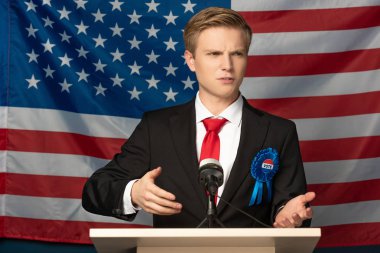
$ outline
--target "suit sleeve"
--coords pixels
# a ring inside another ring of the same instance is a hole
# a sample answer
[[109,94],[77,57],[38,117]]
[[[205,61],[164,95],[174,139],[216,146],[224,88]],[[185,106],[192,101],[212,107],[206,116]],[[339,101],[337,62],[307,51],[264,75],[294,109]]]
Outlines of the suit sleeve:
[[150,157],[149,146],[150,148],[149,125],[147,116],[144,116],[129,139],[125,142],[121,148],[121,152],[115,155],[113,159],[104,167],[96,171],[87,181],[83,189],[82,196],[82,205],[84,209],[92,213],[108,216],[112,216],[121,219],[129,221],[133,220],[137,214],[123,215],[123,196],[126,185],[130,180],[141,178],[150,168]]
[[[280,207],[284,205],[291,199],[299,195],[306,193],[306,180],[299,145],[298,137],[295,124],[291,121],[291,126],[285,139],[283,144],[279,155],[280,159],[279,170],[274,178],[273,187],[274,192],[273,197],[272,220],[272,224],[274,221],[274,219]],[[303,226],[310,226],[310,220],[304,222]]]

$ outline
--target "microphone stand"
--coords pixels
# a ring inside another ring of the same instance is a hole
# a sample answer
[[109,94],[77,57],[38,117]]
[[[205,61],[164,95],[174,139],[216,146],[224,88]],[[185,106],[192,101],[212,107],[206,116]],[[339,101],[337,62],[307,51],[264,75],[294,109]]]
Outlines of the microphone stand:
[[208,195],[208,205],[207,214],[205,218],[197,227],[198,228],[202,227],[207,221],[208,227],[209,228],[214,228],[215,223],[217,223],[220,227],[225,228],[224,224],[217,218],[217,211],[215,201],[215,195],[209,194]]
[[207,214],[205,218],[197,227],[198,229],[207,223],[208,227],[211,228],[215,227],[215,224],[218,224],[220,227],[225,228],[221,221],[217,218],[217,212],[215,200],[215,196],[217,195],[217,188],[223,184],[223,170],[218,160],[212,158],[208,158],[201,161],[199,171],[198,170],[199,176],[199,180],[201,184],[205,187],[205,191],[208,192],[208,205]]

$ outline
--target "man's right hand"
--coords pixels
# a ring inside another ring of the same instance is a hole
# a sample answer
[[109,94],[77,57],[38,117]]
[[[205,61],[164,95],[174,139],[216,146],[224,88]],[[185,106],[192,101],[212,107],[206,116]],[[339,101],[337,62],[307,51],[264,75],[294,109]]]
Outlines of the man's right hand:
[[175,195],[160,188],[154,183],[155,179],[161,174],[161,167],[158,167],[148,172],[140,179],[133,184],[131,191],[131,197],[133,205],[137,205],[149,213],[160,215],[171,215],[176,214],[181,212],[182,207],[181,203],[175,202]]

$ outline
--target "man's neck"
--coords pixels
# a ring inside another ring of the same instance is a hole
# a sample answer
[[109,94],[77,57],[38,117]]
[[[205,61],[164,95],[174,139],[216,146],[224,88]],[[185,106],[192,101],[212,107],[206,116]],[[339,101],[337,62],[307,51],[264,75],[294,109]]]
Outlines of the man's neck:
[[209,96],[207,97],[203,97],[202,94],[199,94],[199,97],[203,105],[215,116],[216,116],[223,112],[224,110],[238,99],[240,95],[240,93],[238,93],[235,97],[227,98],[229,99],[213,97]]

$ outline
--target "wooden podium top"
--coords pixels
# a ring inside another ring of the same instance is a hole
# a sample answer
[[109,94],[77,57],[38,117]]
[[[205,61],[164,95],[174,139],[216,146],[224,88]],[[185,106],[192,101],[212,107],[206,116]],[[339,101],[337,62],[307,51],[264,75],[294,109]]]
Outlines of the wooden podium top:
[[302,253],[312,252],[321,235],[321,228],[285,228],[281,229],[273,228],[247,228],[231,229],[221,228],[211,229],[207,228],[197,229],[163,229],[145,228],[143,229],[90,229],[90,237],[94,243],[99,253],[106,252],[135,252],[137,247],[175,247],[179,248],[192,247],[227,247],[231,248],[250,247],[273,247],[276,253],[290,252],[295,253],[299,252]]

